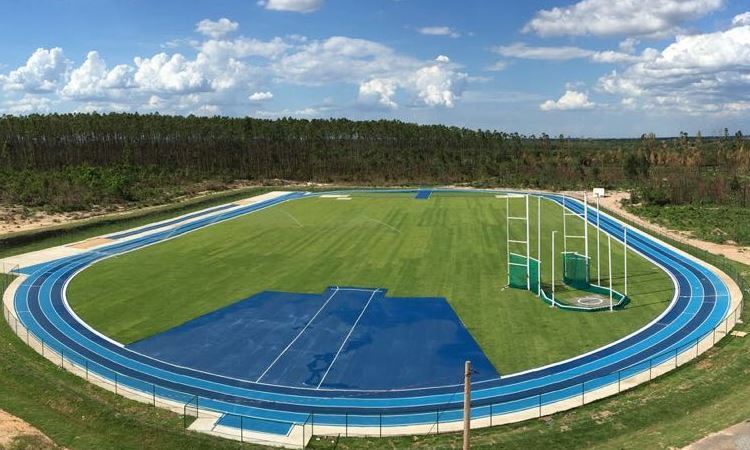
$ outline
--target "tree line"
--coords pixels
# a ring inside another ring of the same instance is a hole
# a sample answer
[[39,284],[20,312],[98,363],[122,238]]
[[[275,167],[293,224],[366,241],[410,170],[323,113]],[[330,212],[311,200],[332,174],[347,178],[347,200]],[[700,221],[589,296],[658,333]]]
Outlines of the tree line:
[[114,114],[61,114],[0,117],[0,202],[62,210],[84,209],[91,206],[133,202],[145,203],[162,202],[200,185],[218,188],[237,179],[262,183],[272,180],[368,185],[391,185],[470,184],[480,186],[507,186],[552,189],[579,189],[600,186],[608,188],[635,188],[645,202],[666,204],[707,203],[748,205],[750,190],[750,147],[741,132],[715,137],[687,136],[660,138],[648,133],[637,139],[572,139],[564,136],[552,137],[434,125],[422,125],[386,120],[376,121],[277,119]]

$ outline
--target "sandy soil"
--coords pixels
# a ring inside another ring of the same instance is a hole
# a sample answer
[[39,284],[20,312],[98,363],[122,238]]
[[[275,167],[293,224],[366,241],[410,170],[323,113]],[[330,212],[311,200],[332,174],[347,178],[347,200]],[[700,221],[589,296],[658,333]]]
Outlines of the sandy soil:
[[[80,211],[64,213],[50,213],[28,209],[21,206],[7,206],[0,205],[0,234],[12,233],[35,230],[78,222],[97,217],[122,215],[138,210],[145,211],[162,208],[167,205],[159,205],[145,208],[136,206],[118,205],[108,209],[100,208],[95,208],[89,211]],[[254,187],[263,187],[254,183],[238,181],[227,186],[225,190],[217,191],[203,191],[188,195],[175,198],[172,204],[216,194]],[[302,189],[313,187],[325,187],[325,184],[315,183],[299,183],[283,180],[270,180],[267,185],[262,186],[273,187],[296,188]]]
[[745,450],[750,449],[750,421],[746,421],[716,433],[711,434],[703,439],[684,448],[683,450]]
[[750,248],[727,244],[720,244],[712,243],[696,239],[687,232],[669,229],[665,227],[651,223],[625,210],[621,204],[621,200],[629,198],[630,193],[618,192],[601,199],[600,203],[602,207],[614,211],[619,215],[637,224],[644,229],[651,230],[665,235],[677,241],[682,242],[707,251],[713,254],[725,256],[725,257],[741,263],[750,265]]
[[24,436],[32,436],[38,439],[39,443],[43,444],[49,448],[57,448],[51,439],[26,422],[0,409],[0,448],[8,447],[15,439]]

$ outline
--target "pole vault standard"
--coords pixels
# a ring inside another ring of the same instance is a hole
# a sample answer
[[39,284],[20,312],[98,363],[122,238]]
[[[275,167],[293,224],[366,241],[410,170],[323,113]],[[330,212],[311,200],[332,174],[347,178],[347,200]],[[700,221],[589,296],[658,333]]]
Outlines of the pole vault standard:
[[589,241],[588,237],[589,235],[588,228],[589,230],[588,223],[588,211],[589,211],[587,194],[584,190],[584,236],[585,254],[588,265],[589,255]]

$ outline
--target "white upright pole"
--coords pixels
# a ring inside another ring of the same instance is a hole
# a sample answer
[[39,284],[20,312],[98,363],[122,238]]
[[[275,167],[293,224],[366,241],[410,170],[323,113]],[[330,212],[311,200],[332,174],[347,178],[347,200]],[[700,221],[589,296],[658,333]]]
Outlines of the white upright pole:
[[588,229],[588,199],[587,194],[584,190],[584,234],[585,256],[587,260],[585,264],[589,264],[589,243],[588,234],[589,236]]
[[609,259],[608,266],[609,288],[610,311],[613,311],[613,293],[612,288],[613,290],[612,281],[612,264],[611,241],[611,235],[608,234],[608,256],[609,254],[608,261]]
[[596,196],[597,221],[597,280],[597,284],[601,287],[601,279],[600,256],[600,213],[599,198],[600,197]]
[[527,269],[526,275],[527,283],[527,290],[529,291],[531,290],[530,279],[530,236],[529,199],[528,193],[525,197],[526,227],[526,243],[527,249],[526,253]]
[[557,231],[552,231],[552,246],[551,244],[552,249],[551,278],[551,298],[552,302],[551,307],[554,308],[555,304],[555,238]]
[[541,297],[541,243],[541,195],[537,196],[538,202],[537,222],[538,234],[538,244],[537,253],[539,261],[539,265],[537,271],[537,291],[538,297]]
[[[567,254],[567,228],[566,224],[567,220],[566,221],[567,216],[566,209],[566,197],[567,196],[563,195],[563,239],[563,255]],[[564,256],[563,261],[563,272],[566,273],[566,260]]]
[[627,297],[628,293],[628,243],[627,245],[628,228],[626,224],[624,227],[624,293]]
[[510,198],[508,193],[506,196],[506,248],[507,262],[506,260],[507,266],[507,286],[510,286],[510,268],[511,270],[510,261],[510,218],[509,220],[510,214]]

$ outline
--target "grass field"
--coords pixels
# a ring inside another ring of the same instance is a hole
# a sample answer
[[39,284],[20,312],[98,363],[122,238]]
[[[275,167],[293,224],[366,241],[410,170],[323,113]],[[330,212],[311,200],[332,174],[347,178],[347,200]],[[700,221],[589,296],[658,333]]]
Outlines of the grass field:
[[[631,252],[629,260],[631,304],[627,310],[615,313],[576,313],[552,310],[528,292],[503,288],[506,283],[505,252],[505,201],[489,196],[438,195],[427,201],[416,201],[411,196],[358,195],[352,201],[312,198],[286,203],[96,264],[71,281],[68,298],[75,311],[92,326],[119,341],[129,343],[163,331],[264,290],[319,293],[329,285],[383,287],[393,296],[443,296],[448,300],[498,370],[504,374],[569,358],[620,338],[649,322],[667,306],[673,295],[671,280],[660,270]],[[543,282],[549,283],[550,236],[553,229],[562,231],[562,209],[554,203],[543,201],[542,251]],[[615,287],[621,289],[622,247],[613,246]],[[582,222],[569,219],[571,226],[571,233],[582,234]],[[536,201],[532,201],[532,234],[536,235]],[[595,254],[595,231],[591,229],[591,255]],[[514,215],[522,205],[515,200]],[[518,342],[524,342],[523,351],[518,351]],[[591,269],[594,280],[598,269]]]

